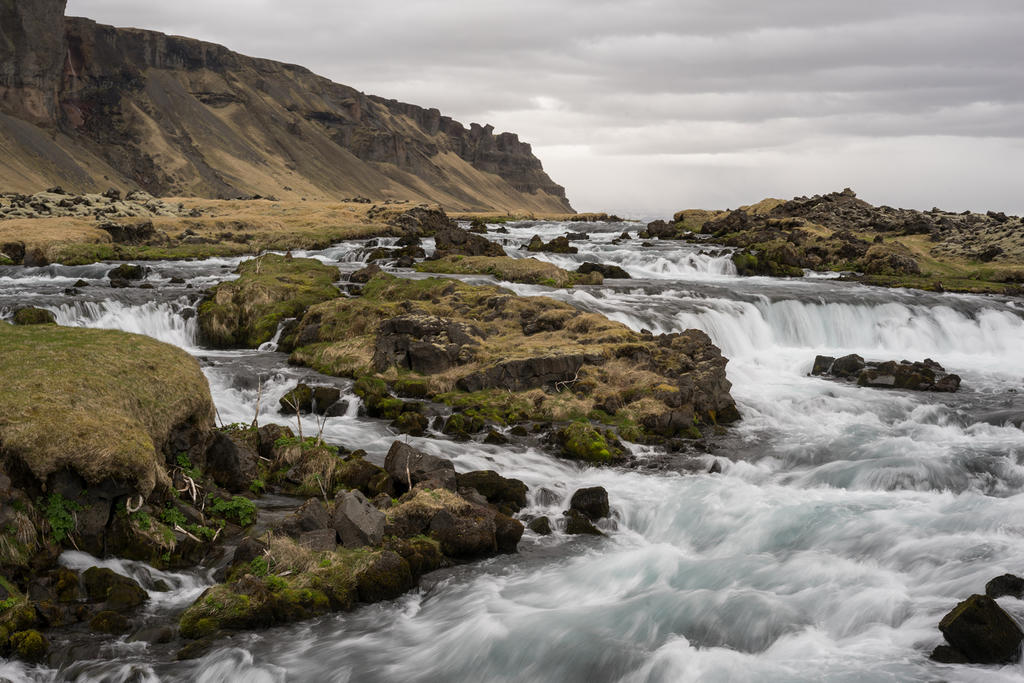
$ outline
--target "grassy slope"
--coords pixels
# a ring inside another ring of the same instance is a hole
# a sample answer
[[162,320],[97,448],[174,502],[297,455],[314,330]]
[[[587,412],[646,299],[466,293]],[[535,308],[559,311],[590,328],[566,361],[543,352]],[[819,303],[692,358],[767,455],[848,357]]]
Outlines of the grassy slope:
[[207,382],[195,359],[179,349],[144,336],[114,331],[39,325],[20,327],[0,324],[0,378],[0,451],[4,457],[21,461],[41,480],[63,467],[71,467],[92,484],[112,476],[132,482],[144,496],[165,478],[159,451],[173,427],[191,419],[211,426],[213,409]]

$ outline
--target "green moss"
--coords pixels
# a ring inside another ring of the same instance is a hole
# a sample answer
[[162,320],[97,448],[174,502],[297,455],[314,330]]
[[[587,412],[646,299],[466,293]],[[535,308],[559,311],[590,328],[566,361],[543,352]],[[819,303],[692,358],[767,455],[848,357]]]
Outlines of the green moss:
[[12,633],[9,640],[10,647],[17,655],[21,660],[29,662],[40,662],[45,656],[49,649],[49,641],[39,632],[35,630],[28,630]]
[[609,444],[604,434],[589,424],[582,422],[573,422],[560,430],[557,435],[562,455],[568,458],[581,460],[596,464],[606,464],[612,461],[622,454],[621,450]]
[[550,263],[530,258],[495,257],[485,256],[449,256],[441,259],[419,262],[414,267],[419,272],[454,274],[472,274],[491,275],[501,280],[529,284],[538,284],[554,288],[571,287],[576,284],[600,284],[603,280],[599,273],[593,274],[583,274],[571,273]]

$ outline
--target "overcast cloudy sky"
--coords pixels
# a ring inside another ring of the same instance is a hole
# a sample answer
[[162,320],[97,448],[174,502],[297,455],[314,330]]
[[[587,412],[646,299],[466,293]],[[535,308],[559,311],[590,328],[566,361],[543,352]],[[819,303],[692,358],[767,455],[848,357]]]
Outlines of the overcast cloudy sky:
[[606,210],[652,217],[686,207],[723,208],[749,203],[766,196],[788,197],[853,187],[868,202],[920,208],[1024,210],[1024,3],[1020,0],[859,0],[521,0],[513,3],[482,0],[179,0],[156,3],[133,0],[68,0],[68,14],[215,41],[245,54],[301,64],[320,74],[367,92],[439,109],[464,123],[479,122],[518,133],[535,151],[578,210]]

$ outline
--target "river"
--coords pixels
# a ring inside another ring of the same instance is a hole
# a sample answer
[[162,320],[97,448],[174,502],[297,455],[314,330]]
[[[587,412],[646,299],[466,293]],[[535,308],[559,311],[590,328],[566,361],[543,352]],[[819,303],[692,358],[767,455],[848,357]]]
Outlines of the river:
[[[453,442],[443,437],[409,439],[415,446],[453,460],[457,470],[494,469],[531,486],[529,514],[560,515],[575,488],[604,485],[615,513],[604,538],[525,534],[519,553],[428,575],[419,589],[396,600],[285,627],[235,636],[200,660],[175,662],[173,647],[110,640],[59,671],[0,662],[0,680],[149,681],[819,681],[1024,680],[1024,666],[976,667],[935,664],[927,656],[941,640],[936,624],[949,609],[1000,573],[1024,573],[1024,305],[1017,299],[871,288],[819,275],[800,279],[738,278],[727,256],[702,254],[709,245],[659,241],[645,248],[635,239],[612,243],[624,229],[635,235],[641,224],[598,224],[574,255],[529,254],[569,268],[587,260],[620,265],[635,278],[566,290],[505,284],[519,294],[551,296],[655,334],[700,327],[722,348],[742,420],[704,459],[718,462],[722,473],[698,474],[645,469],[583,468],[535,449]],[[202,361],[222,422],[250,422],[255,411],[258,380],[265,382],[260,423],[289,421],[276,413],[277,398],[296,380],[317,374],[289,365],[270,343],[257,351],[212,351],[198,346],[193,309],[201,289],[229,277],[239,259],[149,263],[151,289],[111,289],[104,284],[109,265],[0,268],[0,311],[22,304],[52,309],[61,324],[113,328],[146,334],[184,348]],[[870,389],[808,376],[815,354],[851,354],[875,360],[932,358],[964,379],[958,394],[936,394]],[[363,448],[379,463],[395,437],[383,421],[359,417],[353,409],[326,422],[325,438],[349,448]],[[158,617],[182,610],[211,579],[198,572],[163,576],[178,588],[148,607]],[[535,233],[547,240],[580,227],[577,223],[508,223],[508,234],[489,233],[513,254]],[[363,265],[365,243],[353,242],[306,254],[351,272]],[[1024,622],[1024,601],[1002,597],[1000,605]],[[64,294],[79,278],[90,284],[73,297]],[[66,553],[63,562],[77,567],[89,559]],[[146,574],[146,567],[123,565],[124,573]],[[330,379],[350,395],[350,381]]]

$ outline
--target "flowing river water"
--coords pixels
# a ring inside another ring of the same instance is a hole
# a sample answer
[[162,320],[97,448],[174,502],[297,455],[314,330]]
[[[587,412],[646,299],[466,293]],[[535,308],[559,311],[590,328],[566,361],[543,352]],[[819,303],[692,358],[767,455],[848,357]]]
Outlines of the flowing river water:
[[[620,265],[635,278],[568,290],[505,284],[520,294],[552,296],[655,334],[700,327],[722,348],[742,419],[705,459],[718,462],[722,473],[696,474],[646,469],[584,468],[533,449],[410,437],[416,447],[452,459],[458,470],[492,469],[528,483],[531,499],[525,514],[559,516],[575,488],[605,486],[615,514],[604,538],[525,534],[518,553],[436,573],[403,598],[290,626],[235,636],[199,660],[174,662],[174,647],[115,641],[77,651],[76,660],[57,670],[0,662],[0,680],[149,681],[808,681],[1023,680],[1023,666],[978,667],[932,664],[926,655],[942,640],[936,624],[947,611],[998,574],[1024,572],[1024,304],[1016,299],[869,288],[820,276],[791,280],[737,277],[727,256],[702,254],[702,246],[679,242],[611,241],[631,224],[596,224],[576,255],[530,254],[570,269],[587,260]],[[265,385],[260,422],[289,422],[276,412],[277,400],[296,379],[314,377],[348,390],[350,382],[289,366],[271,342],[258,351],[211,352],[197,344],[194,306],[201,289],[229,277],[239,259],[149,263],[151,289],[111,289],[104,285],[109,265],[0,268],[0,310],[34,304],[53,310],[61,324],[120,329],[149,335],[184,348],[201,360],[223,423],[252,420],[260,381]],[[862,388],[808,376],[815,354],[851,354],[875,360],[932,358],[964,379],[957,394],[932,394]],[[171,619],[213,580],[202,572],[164,575],[137,563],[112,561],[108,565],[149,585],[163,577],[173,588],[148,605],[155,619]],[[355,396],[348,414],[327,420],[325,437],[348,448],[363,448],[379,463],[395,437],[386,422],[357,416]],[[513,255],[535,233],[547,240],[577,228],[578,224],[511,223],[507,234],[490,233]],[[366,244],[353,242],[306,254],[351,272],[363,265]],[[1024,621],[1024,601],[1001,597],[1003,608]],[[64,563],[84,568],[92,559],[66,552]],[[91,283],[72,297],[64,294],[79,278]]]

